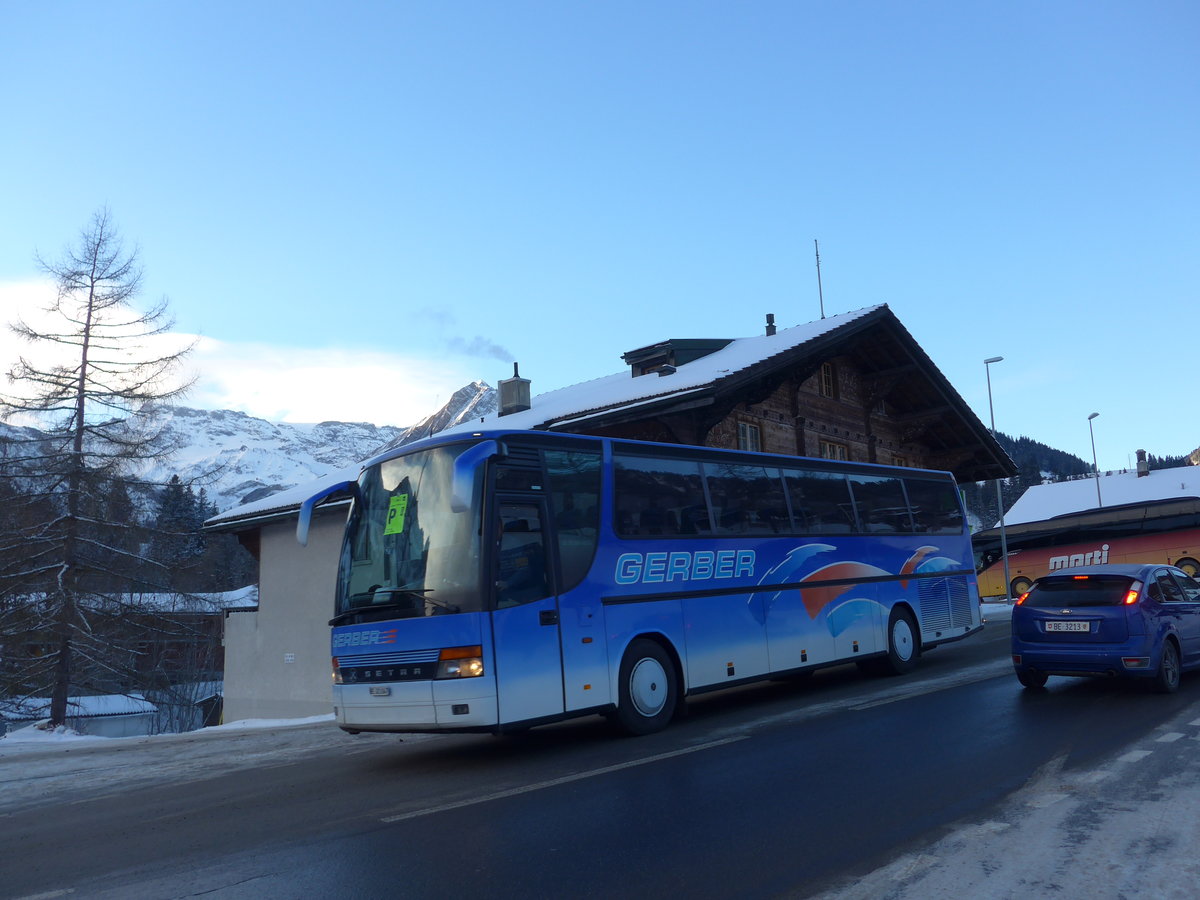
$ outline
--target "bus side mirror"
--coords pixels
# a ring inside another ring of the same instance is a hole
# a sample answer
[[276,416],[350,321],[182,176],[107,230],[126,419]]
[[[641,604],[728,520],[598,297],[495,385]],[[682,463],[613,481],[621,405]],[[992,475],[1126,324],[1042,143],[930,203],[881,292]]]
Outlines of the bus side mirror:
[[303,546],[307,546],[308,535],[313,511],[319,503],[335,493],[350,492],[356,499],[359,495],[357,483],[353,481],[343,481],[327,487],[306,499],[301,505],[296,530],[296,540]]
[[472,506],[476,473],[480,465],[492,457],[502,454],[499,442],[495,440],[487,440],[475,445],[462,453],[455,460],[453,466],[451,499],[450,500],[451,510],[456,513],[467,512]]

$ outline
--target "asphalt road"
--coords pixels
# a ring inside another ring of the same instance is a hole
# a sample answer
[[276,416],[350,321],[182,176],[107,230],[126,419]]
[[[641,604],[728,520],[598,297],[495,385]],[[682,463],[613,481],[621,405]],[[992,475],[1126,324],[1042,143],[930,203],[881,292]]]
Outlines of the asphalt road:
[[330,727],[327,744],[246,767],[197,772],[140,787],[92,778],[35,806],[23,805],[0,817],[0,896],[217,897],[657,897],[683,893],[695,897],[807,896],[853,879],[964,820],[982,816],[1053,760],[1068,769],[1093,766],[1200,700],[1200,676],[1190,676],[1178,695],[1163,698],[1123,684],[1054,680],[1048,692],[1022,692],[1007,666],[1007,622],[975,638],[928,653],[917,672],[904,678],[868,678],[845,666],[800,683],[753,686],[696,699],[688,717],[657,736],[617,738],[599,718],[534,730],[520,737],[447,736],[401,741],[395,737],[348,738]]

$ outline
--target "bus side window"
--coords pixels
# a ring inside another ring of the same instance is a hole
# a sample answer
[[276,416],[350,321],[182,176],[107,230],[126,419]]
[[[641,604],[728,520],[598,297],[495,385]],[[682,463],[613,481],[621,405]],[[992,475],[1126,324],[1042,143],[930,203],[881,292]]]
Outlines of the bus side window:
[[672,535],[711,532],[700,469],[700,463],[694,460],[614,454],[615,510],[615,527],[620,536]]
[[912,528],[906,499],[899,478],[872,475],[852,474],[850,480],[862,529],[870,533],[912,532]]
[[795,530],[800,533],[847,533],[857,530],[853,509],[845,475],[830,472],[785,470],[786,481],[791,502]]
[[734,463],[706,463],[704,467],[718,533],[771,534],[789,530],[786,520],[786,507],[778,469]]
[[916,532],[942,533],[957,534],[962,532],[962,520],[957,492],[953,485],[946,481],[937,481],[909,478],[905,478],[904,483],[913,520],[913,525]]

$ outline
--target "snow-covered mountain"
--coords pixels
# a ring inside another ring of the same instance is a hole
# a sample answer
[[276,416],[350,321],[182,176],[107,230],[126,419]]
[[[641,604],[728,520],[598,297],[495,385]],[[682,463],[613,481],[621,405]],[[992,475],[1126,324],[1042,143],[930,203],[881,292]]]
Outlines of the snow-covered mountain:
[[[165,441],[177,448],[170,458],[138,474],[148,482],[165,483],[174,475],[205,490],[208,500],[222,511],[319,478],[335,470],[349,467],[378,453],[497,410],[496,391],[484,382],[475,382],[457,390],[444,407],[413,426],[398,427],[330,421],[314,424],[295,424],[271,422],[236,411],[165,407],[156,412],[156,424],[163,429]],[[0,438],[36,438],[36,429],[0,426]]]
[[371,455],[378,448],[397,438],[405,429],[394,427],[381,427],[366,423],[323,422],[318,424],[295,424],[270,422],[241,412],[173,407],[159,413],[166,440],[178,448],[171,456],[142,474],[148,481],[164,484],[173,474],[204,489],[209,500],[223,510],[320,477],[334,469],[343,468]]
[[496,412],[498,407],[498,393],[484,382],[476,381],[459,389],[441,409],[412,426],[406,428],[398,438],[389,442],[381,449],[390,449],[439,432],[447,428]]
[[161,483],[177,473],[186,481],[194,478],[221,511],[315,479],[366,459],[383,450],[395,447],[496,410],[496,391],[481,381],[461,387],[440,410],[413,426],[397,427],[330,421],[314,424],[294,424],[270,422],[233,411],[208,411],[176,407],[168,412],[167,431],[180,448],[169,462],[152,470],[150,479]]

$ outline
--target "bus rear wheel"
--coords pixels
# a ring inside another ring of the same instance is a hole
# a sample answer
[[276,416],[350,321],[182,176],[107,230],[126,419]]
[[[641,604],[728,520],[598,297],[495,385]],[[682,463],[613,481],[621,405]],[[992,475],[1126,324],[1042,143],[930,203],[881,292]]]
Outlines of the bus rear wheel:
[[622,660],[619,677],[619,692],[616,720],[622,729],[631,735],[646,735],[665,728],[673,716],[678,698],[677,680],[674,666],[665,650],[655,641],[639,638],[631,643]]
[[883,662],[884,671],[889,674],[898,675],[906,674],[915,668],[919,654],[919,636],[914,620],[907,610],[893,609],[889,617],[887,654]]

